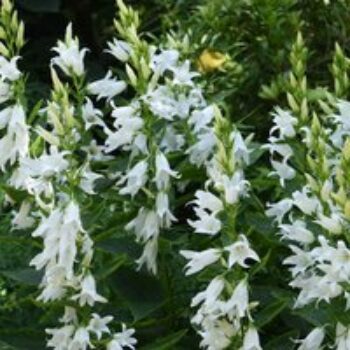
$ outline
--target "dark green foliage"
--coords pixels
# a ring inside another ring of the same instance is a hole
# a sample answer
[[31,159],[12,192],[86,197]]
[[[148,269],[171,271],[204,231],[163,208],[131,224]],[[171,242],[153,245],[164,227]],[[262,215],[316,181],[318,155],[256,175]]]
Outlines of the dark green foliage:
[[[191,43],[190,50],[185,54],[195,63],[204,49],[210,48],[229,55],[232,63],[223,71],[216,70],[203,76],[203,85],[210,99],[224,106],[227,112],[246,134],[254,132],[257,142],[265,143],[271,124],[269,113],[273,105],[281,99],[281,83],[290,69],[289,55],[298,30],[302,31],[310,51],[309,82],[310,86],[327,85],[330,79],[329,71],[335,42],[339,43],[345,52],[349,54],[350,22],[349,0],[337,1],[326,7],[322,1],[282,0],[200,0],[193,1],[177,0],[137,0],[128,2],[140,10],[144,30],[150,32],[156,40],[165,40],[165,31],[172,29],[180,36],[190,32]],[[150,276],[143,271],[135,271],[134,259],[140,255],[140,248],[123,228],[130,219],[124,212],[123,202],[117,203],[113,212],[109,209],[110,198],[117,198],[110,182],[100,182],[97,187],[104,192],[105,201],[98,203],[92,200],[85,203],[87,212],[94,211],[95,215],[82,217],[96,243],[95,272],[103,293],[110,301],[108,313],[115,316],[116,321],[128,322],[137,328],[141,350],[171,350],[198,349],[198,339],[189,322],[191,311],[189,307],[191,296],[200,289],[201,281],[184,277],[183,268],[184,262],[178,253],[180,249],[204,249],[211,238],[198,238],[187,228],[185,218],[193,213],[185,204],[192,198],[194,192],[203,182],[204,174],[188,164],[180,164],[185,180],[191,180],[192,184],[188,191],[177,198],[176,215],[182,223],[162,236],[159,263],[161,267],[158,278]],[[294,294],[288,288],[288,273],[282,262],[288,253],[276,234],[276,227],[263,213],[267,201],[273,202],[279,195],[274,190],[277,180],[268,177],[267,156],[261,149],[253,155],[254,163],[246,175],[252,186],[251,196],[240,214],[239,229],[248,234],[262,261],[255,269],[251,286],[253,300],[259,300],[255,318],[261,333],[265,350],[293,349],[291,340],[305,335],[309,329],[332,311],[327,309],[292,311]],[[87,59],[91,77],[101,76],[110,59],[101,53],[107,39],[111,37],[114,12],[114,0],[17,0],[20,15],[26,23],[28,44],[20,68],[31,73],[28,79],[29,102],[33,108],[38,98],[48,98],[50,49],[62,35],[68,21],[72,21],[75,29],[83,44],[91,49]],[[12,232],[10,228],[9,210],[4,199],[7,190],[3,185],[0,194],[0,350],[41,350],[45,336],[43,330],[55,323],[59,314],[36,301],[38,274],[27,266],[38,248],[28,232]],[[267,96],[262,87],[274,83],[277,87],[275,96]],[[20,202],[22,193],[11,193],[11,197]],[[108,166],[119,169],[116,162]]]

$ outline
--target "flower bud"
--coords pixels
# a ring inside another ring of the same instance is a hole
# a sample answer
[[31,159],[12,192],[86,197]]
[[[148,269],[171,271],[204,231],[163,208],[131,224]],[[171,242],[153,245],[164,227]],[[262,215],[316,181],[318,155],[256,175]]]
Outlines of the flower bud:
[[288,103],[290,107],[294,113],[298,113],[299,111],[299,107],[294,97],[291,93],[287,93],[287,97]]
[[141,57],[140,61],[141,71],[142,75],[145,80],[149,80],[148,79],[151,73],[151,71],[148,64],[147,65],[146,61],[144,57]]
[[136,87],[137,85],[137,77],[133,70],[128,63],[127,65],[126,63],[126,72],[132,86]]
[[21,21],[19,24],[17,32],[16,40],[16,44],[18,48],[21,48],[24,44],[24,23]]
[[46,130],[40,126],[39,125],[36,129],[37,134],[43,138],[46,141],[50,144],[54,146],[59,146],[60,143],[58,138],[51,133]]
[[350,160],[350,139],[349,137],[345,139],[344,145],[342,150],[342,154],[345,160],[348,161]]
[[347,198],[346,193],[343,187],[340,187],[336,193],[331,193],[331,197],[334,199],[337,204],[341,206],[345,205]]
[[17,12],[14,12],[12,16],[10,25],[11,29],[15,32],[17,30],[18,26],[18,17]]
[[6,36],[6,32],[5,30],[1,25],[0,27],[0,39],[5,39],[7,35]]
[[302,99],[301,110],[301,118],[304,120],[306,120],[308,115],[308,108],[307,99],[305,98]]
[[1,41],[0,44],[0,55],[2,55],[6,57],[9,57],[9,53],[10,54],[8,49]]
[[347,219],[350,220],[350,200],[348,200],[345,202],[344,209],[344,214]]
[[321,130],[321,126],[318,118],[316,113],[313,113],[312,122],[312,124],[311,129],[313,134],[315,135],[319,135],[319,134]]
[[200,71],[205,72],[210,72],[221,68],[227,60],[227,56],[217,51],[210,51],[207,49],[205,49],[198,58],[197,63],[198,66]]

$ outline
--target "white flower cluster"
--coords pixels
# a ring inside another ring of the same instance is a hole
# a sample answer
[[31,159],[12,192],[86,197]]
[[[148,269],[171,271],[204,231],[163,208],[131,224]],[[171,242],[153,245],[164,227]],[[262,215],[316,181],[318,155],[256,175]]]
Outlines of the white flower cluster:
[[[176,50],[158,50],[148,45],[146,56],[141,58],[142,66],[144,88],[139,88],[136,75],[127,63],[126,69],[131,85],[136,91],[135,96],[128,106],[118,105],[111,101],[113,126],[104,126],[107,135],[104,152],[109,153],[119,150],[129,153],[129,165],[125,172],[118,175],[117,185],[121,195],[129,195],[132,200],[140,203],[136,217],[126,225],[126,229],[134,232],[138,241],[145,245],[142,256],[137,260],[139,267],[145,265],[152,273],[157,273],[157,264],[158,238],[161,230],[169,228],[176,219],[171,211],[169,197],[173,187],[172,182],[180,177],[179,173],[173,169],[168,157],[175,152],[182,152],[188,154],[190,162],[199,166],[211,155],[215,141],[212,129],[208,126],[214,118],[214,107],[207,104],[202,95],[201,89],[191,80],[198,75],[190,70],[189,60],[182,62]],[[105,78],[89,85],[90,92],[108,101],[127,87],[125,83],[116,80],[109,71]],[[115,39],[109,45],[109,53],[123,62],[129,62],[134,55],[135,47],[124,41]]]
[[29,144],[29,128],[26,122],[26,117],[24,108],[21,104],[17,103],[8,107],[7,107],[0,112],[0,129],[6,129],[6,133],[0,140],[0,147],[2,151],[0,157],[0,168],[4,171],[6,164],[13,165],[18,158],[26,156],[28,152]]
[[[20,91],[20,85],[23,84],[23,76],[17,66],[17,62],[21,58],[6,48],[7,42],[1,42],[3,49],[6,49],[8,54],[6,57],[0,53],[0,104],[8,104],[5,108],[1,107],[0,112],[0,130],[5,130],[0,139],[0,168],[3,172],[8,164],[13,165],[19,157],[23,157],[27,155],[29,150],[29,128],[26,122],[26,114]],[[8,7],[9,13],[9,18],[16,18],[11,12],[11,5],[7,2],[4,6]]]
[[[294,168],[289,165],[288,161],[293,154],[293,151],[291,147],[285,140],[294,138],[296,134],[294,127],[297,123],[297,119],[291,115],[288,111],[285,111],[277,107],[275,113],[273,113],[273,119],[274,127],[271,128],[269,140],[269,144],[265,147],[269,149],[271,157],[271,164],[274,170],[270,175],[276,175],[279,177],[281,185],[284,186],[285,181],[293,179],[296,174]],[[276,155],[280,159],[275,159]],[[276,132],[279,134],[276,136]]]
[[[52,100],[47,102],[47,106],[42,112],[47,115],[48,128],[38,127],[37,132],[46,142],[41,153],[37,158],[24,152],[18,160],[19,165],[10,178],[10,184],[17,189],[25,190],[33,199],[32,205],[27,201],[23,202],[19,211],[13,220],[14,227],[18,229],[28,228],[39,222],[31,236],[41,238],[43,242],[43,250],[36,255],[29,264],[44,272],[40,286],[41,290],[38,300],[46,303],[61,300],[68,303],[61,321],[63,327],[47,329],[47,333],[50,337],[46,346],[59,350],[83,350],[95,348],[94,343],[100,341],[104,333],[108,334],[108,338],[103,340],[107,350],[120,350],[124,348],[134,349],[137,340],[133,336],[134,330],[123,327],[122,332],[112,334],[108,324],[113,320],[112,316],[101,317],[95,313],[88,314],[85,310],[81,315],[78,310],[93,307],[95,303],[104,303],[108,301],[97,292],[96,281],[92,273],[93,241],[88,232],[83,228],[79,203],[75,197],[80,190],[83,195],[94,195],[94,181],[102,176],[91,171],[89,162],[97,155],[91,153],[91,149],[98,147],[92,138],[90,146],[84,148],[87,156],[85,162],[75,156],[75,151],[81,147],[82,132],[94,126],[106,127],[100,117],[102,112],[95,108],[91,100],[87,98],[76,105],[70,102],[68,88],[61,83],[56,73],[52,67],[53,86]],[[54,51],[58,54],[52,60],[52,64],[61,68],[63,73],[74,80],[82,79],[85,74],[83,58],[87,49],[80,49],[78,39],[73,37],[71,25],[68,25],[64,42],[59,41]],[[16,105],[14,115],[4,115],[4,125],[6,118],[17,121],[19,113]],[[21,130],[17,125],[16,130]],[[100,155],[100,159],[106,156]]]
[[[101,316],[94,311],[95,304],[108,302],[100,293],[93,273],[94,233],[84,220],[89,208],[80,204],[92,198],[100,198],[95,188],[96,180],[105,176],[115,183],[115,187],[125,203],[125,208],[135,216],[124,228],[134,232],[137,241],[144,245],[143,253],[137,262],[140,269],[144,264],[150,272],[157,273],[158,236],[176,221],[172,199],[177,191],[182,191],[187,183],[181,179],[181,170],[187,166],[205,168],[208,176],[205,189],[196,192],[194,203],[196,219],[187,221],[196,233],[214,236],[226,236],[225,242],[201,252],[185,250],[180,253],[187,259],[186,274],[190,275],[216,265],[218,272],[208,283],[207,287],[193,298],[192,306],[198,309],[192,320],[202,338],[201,346],[209,350],[219,350],[236,343],[243,350],[261,349],[258,334],[250,314],[254,304],[249,302],[248,281],[248,260],[259,261],[259,257],[251,247],[246,235],[236,233],[236,220],[240,199],[246,196],[249,184],[244,177],[243,168],[249,161],[249,152],[241,134],[219,115],[217,107],[204,100],[201,88],[195,81],[198,73],[192,71],[188,60],[183,60],[177,50],[156,48],[141,40],[136,31],[138,17],[119,0],[121,15],[115,25],[123,40],[115,39],[109,43],[107,52],[124,64],[126,73],[125,81],[118,78],[112,69],[101,79],[87,83],[84,58],[88,50],[80,47],[78,38],[73,36],[72,26],[68,25],[64,40],[57,43],[51,63],[52,90],[50,98],[38,113],[39,117],[31,135],[25,121],[24,97],[16,92],[24,90],[22,76],[16,65],[19,56],[0,57],[0,103],[6,102],[8,106],[0,112],[0,129],[7,129],[0,141],[0,168],[4,169],[9,162],[12,166],[7,181],[13,189],[27,193],[12,221],[13,229],[32,229],[32,236],[42,241],[42,250],[31,260],[30,265],[43,272],[38,300],[46,304],[57,302],[66,307],[58,327],[46,329],[48,335],[47,346],[56,350],[84,350],[103,347],[109,350],[134,349],[137,342],[134,336],[134,329],[128,329],[123,323],[121,332],[112,332],[113,316]],[[116,157],[127,162],[123,169],[115,173],[105,168],[99,173],[94,172],[96,161],[103,165],[112,163]],[[103,119],[102,105],[111,115],[111,120]],[[131,96],[126,103],[120,95],[127,90]],[[92,137],[95,133],[99,135],[99,143]],[[68,82],[62,83],[60,75]],[[216,117],[217,130],[213,126]]]
[[[275,153],[284,159],[278,164],[283,164],[284,170],[278,172],[273,159],[272,164],[279,176],[282,185],[298,173],[292,166],[287,164],[287,160],[296,154],[295,143],[295,138],[299,136],[304,144],[307,157],[308,168],[302,179],[302,187],[292,193],[289,198],[285,198],[274,204],[269,204],[269,208],[266,213],[269,217],[273,217],[279,228],[282,239],[288,242],[292,255],[285,259],[284,264],[289,266],[293,278],[290,285],[300,291],[295,303],[295,307],[302,307],[315,302],[331,303],[333,299],[342,300],[344,311],[349,309],[350,303],[348,282],[350,278],[350,250],[346,238],[349,227],[350,209],[349,202],[347,198],[350,151],[350,129],[349,125],[350,115],[350,102],[340,101],[337,105],[338,112],[324,117],[323,126],[315,117],[310,126],[297,127],[297,119],[292,116],[290,112],[277,109],[275,114],[273,132],[279,131],[279,137],[271,136],[268,147],[273,157]],[[324,336],[323,327],[313,331],[303,342],[299,349],[321,349]],[[336,334],[335,346],[338,350],[348,348],[349,340],[345,340],[350,328],[339,323],[333,326],[337,329]]]
[[[66,307],[64,316],[59,320],[63,325],[62,327],[53,329],[47,329],[46,331],[51,337],[47,344],[48,347],[60,350],[82,349],[82,350],[95,348],[91,341],[91,333],[99,341],[104,333],[110,334],[110,330],[108,324],[113,320],[112,316],[101,317],[97,314],[93,313],[90,320],[86,326],[79,326],[77,315],[75,309],[71,307]],[[106,350],[121,350],[125,348],[133,350],[135,349],[136,339],[133,337],[134,331],[133,329],[127,329],[125,325],[123,324],[121,332],[114,333],[113,338],[106,344]]]
[[[191,307],[198,307],[197,311],[191,321],[198,329],[198,332],[202,338],[200,346],[210,350],[220,350],[234,344],[235,348],[244,350],[261,349],[258,333],[254,326],[250,311],[253,305],[249,301],[247,264],[248,260],[259,261],[259,257],[251,247],[245,234],[235,234],[236,225],[227,222],[235,218],[240,198],[246,195],[248,183],[244,178],[242,166],[249,161],[249,152],[240,133],[236,130],[229,134],[227,142],[222,135],[217,134],[215,141],[217,149],[213,158],[206,163],[208,178],[205,191],[199,190],[195,193],[196,198],[193,202],[196,219],[188,221],[197,233],[214,236],[219,234],[224,235],[233,243],[226,245],[221,245],[201,251],[182,250],[180,253],[188,260],[186,267],[186,275],[191,275],[199,272],[212,265],[218,269],[218,275],[212,279],[204,290],[195,295],[192,300]],[[235,271],[234,279],[229,271]],[[227,221],[224,227],[223,220]],[[224,219],[224,215],[228,216]]]

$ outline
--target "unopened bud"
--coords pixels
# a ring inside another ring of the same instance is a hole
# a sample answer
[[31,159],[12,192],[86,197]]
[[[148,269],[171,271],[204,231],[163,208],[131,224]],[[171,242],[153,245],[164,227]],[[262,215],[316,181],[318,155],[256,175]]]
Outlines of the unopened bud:
[[313,191],[317,192],[319,187],[317,183],[313,177],[309,174],[306,173],[305,176],[309,185]]
[[331,192],[332,190],[332,183],[329,181],[325,181],[321,189],[321,197],[324,202],[325,202],[329,201]]
[[319,134],[321,130],[321,126],[317,115],[316,113],[313,113],[312,124],[311,129],[313,134],[317,135]]
[[0,26],[0,39],[6,39],[6,32],[2,26]]
[[350,159],[350,138],[348,137],[347,137],[344,143],[344,145],[342,151],[343,156],[346,161],[349,161]]
[[145,80],[149,80],[148,79],[151,73],[151,71],[148,64],[147,65],[146,61],[144,57],[141,57],[140,61],[141,71],[142,75]]
[[300,88],[303,93],[306,94],[307,90],[307,80],[306,76],[303,76],[302,80],[301,78]]
[[116,20],[113,21],[114,26],[120,35],[125,36],[126,34],[124,29],[122,25]]
[[343,187],[340,187],[336,193],[332,192],[331,195],[331,196],[336,203],[340,206],[344,206],[347,199],[345,191]]
[[130,64],[126,64],[126,72],[130,82],[132,86],[136,87],[137,85],[137,77],[133,70],[129,65]]
[[18,16],[17,12],[14,12],[12,16],[10,25],[12,30],[15,31],[17,30],[18,26]]
[[128,10],[126,6],[123,1],[124,0],[117,0],[117,6],[119,10],[121,13],[122,14],[127,14],[128,12]]
[[54,89],[57,92],[64,90],[64,87],[57,74],[54,68],[51,67],[51,77]]
[[308,108],[307,99],[304,97],[301,104],[301,118],[304,120],[306,120],[308,115]]
[[304,44],[304,42],[303,37],[301,32],[299,31],[297,34],[297,38],[296,43],[298,47],[302,47]]
[[328,114],[332,114],[333,112],[331,108],[330,108],[328,104],[320,99],[317,101],[320,107],[323,111],[324,113]]
[[0,43],[0,55],[2,55],[6,57],[10,56],[9,55],[9,51],[7,47],[1,42]]
[[7,12],[11,12],[13,8],[12,2],[9,0],[3,0],[2,3],[2,8]]
[[335,76],[338,76],[339,74],[339,70],[338,66],[334,63],[332,65],[332,71]]
[[19,24],[16,39],[16,44],[18,48],[19,48],[23,47],[24,43],[24,23],[21,21]]
[[347,219],[350,219],[350,200],[346,200],[344,207],[344,214]]
[[290,107],[294,113],[298,113],[299,112],[299,108],[298,104],[297,104],[295,99],[291,93],[287,93],[287,97],[288,103]]
[[59,139],[51,133],[40,126],[39,125],[36,129],[37,134],[41,136],[44,140],[50,144],[55,146],[59,146]]
[[296,88],[298,84],[297,85],[297,81],[294,74],[291,71],[289,77],[290,83],[292,88],[294,89]]

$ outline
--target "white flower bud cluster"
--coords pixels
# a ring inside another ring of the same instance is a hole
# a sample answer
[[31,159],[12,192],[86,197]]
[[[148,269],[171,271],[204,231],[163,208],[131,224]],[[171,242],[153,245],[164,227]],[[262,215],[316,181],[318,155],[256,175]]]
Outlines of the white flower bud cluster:
[[[26,111],[22,98],[21,87],[24,83],[23,75],[16,65],[21,56],[18,56],[21,43],[15,40],[17,50],[12,49],[14,45],[9,43],[5,40],[1,40],[0,65],[0,105],[6,104],[6,107],[0,106],[0,131],[2,136],[0,138],[0,170],[4,171],[7,165],[13,165],[20,157],[24,157],[28,154],[29,148],[29,128],[26,122]],[[2,15],[5,17],[2,25],[8,25],[13,22],[12,29],[17,30],[23,27],[23,23],[18,23],[17,14],[12,8],[11,4],[7,2],[3,5]]]
[[[225,236],[225,241],[215,241],[215,246],[199,252],[186,250],[180,252],[187,259],[186,276],[214,267],[219,271],[208,283],[207,287],[193,298],[192,305],[197,311],[192,321],[202,338],[201,347],[218,350],[237,343],[244,350],[261,349],[259,337],[251,316],[251,310],[255,304],[249,302],[249,261],[259,261],[258,255],[251,247],[246,234],[237,233],[235,221],[241,199],[247,195],[249,184],[245,179],[243,169],[249,162],[249,151],[240,133],[228,124],[221,128],[224,122],[216,106],[206,101],[196,80],[198,73],[191,70],[190,61],[182,59],[178,50],[153,47],[140,39],[137,33],[138,16],[118,1],[121,12],[121,24],[117,20],[115,25],[123,40],[115,39],[109,43],[107,52],[125,65],[125,80],[119,79],[112,68],[99,80],[87,83],[84,58],[88,50],[80,47],[78,38],[73,36],[72,25],[68,25],[64,40],[57,43],[51,63],[52,90],[50,98],[38,113],[39,117],[31,135],[25,121],[25,114],[22,75],[17,68],[18,55],[0,56],[0,102],[8,105],[0,111],[0,129],[7,129],[0,141],[0,169],[12,164],[7,183],[14,189],[27,194],[12,222],[14,230],[32,229],[32,237],[42,243],[42,248],[29,264],[42,272],[38,301],[48,304],[55,303],[66,306],[58,327],[47,329],[47,346],[56,350],[84,350],[96,348],[111,350],[135,349],[134,331],[122,324],[120,332],[112,332],[113,316],[101,316],[95,312],[96,303],[106,303],[107,299],[100,294],[94,272],[94,231],[86,225],[86,199],[97,198],[95,182],[106,174],[115,187],[133,218],[124,228],[134,233],[137,241],[144,246],[143,252],[137,261],[138,267],[146,266],[148,270],[157,274],[158,237],[176,221],[173,199],[177,192],[185,190],[186,182],[182,180],[183,168],[204,167],[208,178],[205,189],[196,191],[194,203],[195,219],[187,221],[196,233],[212,236]],[[105,168],[99,173],[95,172],[95,160],[104,164],[114,161],[116,157],[126,161],[126,165],[117,173]],[[103,110],[110,111],[111,119],[103,118]],[[278,151],[271,148],[272,152],[288,154],[288,149]],[[332,222],[320,218],[325,225],[331,226]],[[92,135],[99,134],[99,144]],[[291,136],[287,125],[284,133]],[[123,98],[126,91],[129,95],[127,101]],[[306,230],[306,226],[301,222],[299,226]],[[67,82],[59,80],[62,75]]]
[[[216,151],[213,158],[206,163],[208,178],[205,191],[199,190],[195,193],[196,198],[193,202],[196,220],[187,220],[197,233],[212,236],[220,235],[228,238],[232,243],[225,245],[218,243],[216,247],[200,251],[183,250],[179,252],[188,260],[186,267],[186,275],[191,275],[209,268],[218,273],[209,283],[205,289],[193,297],[191,307],[196,307],[197,311],[191,321],[196,327],[201,338],[201,347],[212,350],[227,349],[230,345],[243,350],[256,349],[261,349],[259,337],[253,322],[250,311],[253,306],[249,301],[248,280],[249,280],[248,261],[259,261],[258,255],[251,247],[246,234],[235,234],[236,225],[226,223],[224,228],[224,215],[227,215],[227,220],[234,218],[241,198],[247,195],[247,188],[249,184],[244,178],[243,169],[244,164],[249,162],[249,152],[240,132],[236,130],[230,133],[228,142],[222,141],[226,138],[217,132],[215,140]],[[232,278],[231,271],[236,276]]]
[[[90,161],[98,156],[95,151],[93,155],[90,148],[98,148],[91,137],[91,147],[85,147],[87,159],[82,161],[75,157],[75,151],[81,147],[82,133],[94,127],[106,127],[101,118],[102,112],[94,107],[93,103],[87,96],[75,105],[69,99],[70,90],[68,86],[61,83],[54,69],[52,68],[53,86],[52,99],[42,111],[47,117],[47,128],[37,127],[38,133],[45,143],[39,156],[34,157],[26,151],[21,152],[17,167],[13,172],[9,182],[13,187],[27,192],[32,199],[31,204],[27,201],[23,202],[19,211],[13,219],[13,226],[17,229],[28,228],[38,223],[31,236],[42,239],[43,249],[29,263],[38,270],[44,270],[40,286],[41,292],[37,299],[45,303],[59,301],[66,303],[65,313],[61,320],[62,327],[45,330],[49,336],[47,346],[57,350],[78,350],[93,349],[102,339],[108,350],[128,348],[133,350],[136,343],[133,329],[127,329],[124,324],[122,331],[113,334],[109,326],[113,316],[102,317],[95,313],[85,312],[97,303],[107,303],[106,299],[98,293],[95,278],[92,271],[93,249],[93,240],[83,226],[81,216],[81,208],[75,194],[80,192],[84,195],[94,195],[94,182],[102,176],[93,172],[90,167]],[[73,37],[71,24],[66,29],[65,42],[59,41],[54,51],[58,54],[52,60],[52,65],[58,66],[66,76],[74,81],[83,80],[85,75],[84,62],[85,49],[80,49],[78,39]],[[2,111],[1,123],[11,131],[11,123],[16,123],[16,133],[21,131],[19,119],[24,121],[24,110],[17,104]],[[21,136],[20,142],[29,143],[29,135]],[[102,153],[99,159],[107,158]],[[78,93],[84,86],[80,85]]]
[[[322,303],[332,304],[333,300],[342,300],[344,311],[349,310],[350,304],[348,283],[350,276],[350,250],[347,237],[349,226],[348,182],[346,178],[349,169],[349,144],[350,130],[349,126],[350,110],[350,103],[345,101],[339,101],[336,107],[337,111],[333,114],[324,116],[322,125],[315,116],[310,126],[298,127],[295,118],[287,111],[276,109],[274,121],[275,125],[271,130],[272,134],[278,130],[279,136],[270,136],[270,144],[266,146],[270,151],[271,157],[277,155],[283,159],[278,163],[283,165],[285,171],[278,171],[275,165],[276,161],[271,160],[272,165],[279,177],[282,186],[287,186],[286,181],[296,177],[300,177],[301,187],[293,192],[287,197],[274,204],[268,204],[267,216],[274,218],[279,228],[282,239],[287,242],[292,254],[284,260],[284,264],[288,265],[292,276],[291,286],[299,290],[298,296],[295,302],[295,307],[299,308],[315,303],[321,307]],[[301,343],[299,349],[321,349],[324,338],[324,328],[316,328]],[[350,326],[339,323],[332,325],[337,335],[333,344],[337,350],[348,348],[347,334]],[[296,146],[298,138],[302,139],[306,156],[305,169],[304,173],[294,165],[287,164],[287,160],[292,162],[296,156],[297,152],[302,152],[300,145]]]
[[[140,269],[144,264],[154,275],[157,271],[158,238],[162,229],[168,229],[176,219],[171,211],[170,194],[174,190],[173,182],[182,176],[173,169],[169,157],[177,152],[188,154],[190,163],[200,166],[210,157],[215,143],[215,137],[210,124],[214,117],[214,107],[207,104],[202,95],[201,89],[192,81],[198,74],[190,70],[189,61],[181,61],[178,50],[158,50],[150,45],[145,57],[138,58],[138,62],[142,62],[141,71],[149,78],[137,77],[128,63],[135,54],[136,48],[130,43],[115,39],[109,45],[108,52],[125,64],[131,87],[135,90],[135,96],[128,105],[118,105],[114,102],[109,102],[112,109],[111,115],[114,121],[112,126],[104,126],[106,137],[104,152],[109,153],[119,150],[129,153],[129,165],[125,172],[117,175],[117,187],[121,195],[130,196],[132,203],[141,203],[137,209],[137,216],[126,225],[126,229],[135,232],[137,241],[144,244],[144,252],[137,261]],[[110,70],[105,78],[89,85],[89,91],[108,102],[116,95],[126,88],[126,83],[118,91],[109,85],[117,83]],[[138,88],[142,83],[147,84],[145,88]]]

